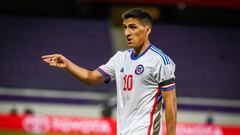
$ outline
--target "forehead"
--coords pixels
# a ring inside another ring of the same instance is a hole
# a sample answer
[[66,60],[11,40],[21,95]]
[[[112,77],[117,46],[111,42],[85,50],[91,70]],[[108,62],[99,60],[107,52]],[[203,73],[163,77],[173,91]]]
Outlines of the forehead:
[[135,18],[128,18],[123,20],[123,25],[128,25],[132,24],[139,25],[143,25],[141,21],[139,19]]

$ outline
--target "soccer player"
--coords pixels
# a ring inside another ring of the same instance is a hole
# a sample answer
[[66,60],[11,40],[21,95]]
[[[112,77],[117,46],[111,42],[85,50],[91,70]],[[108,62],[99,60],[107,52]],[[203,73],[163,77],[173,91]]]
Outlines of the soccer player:
[[135,8],[126,12],[122,15],[124,32],[129,49],[122,51],[118,51],[106,64],[99,66],[96,70],[91,71],[75,64],[62,55],[58,54],[48,55],[42,56],[43,61],[54,67],[63,68],[81,81],[89,85],[94,85],[105,82],[107,83],[116,79],[117,91],[117,135],[161,135],[161,119],[162,105],[164,102],[166,110],[165,113],[166,119],[167,135],[176,135],[176,113],[177,109],[176,100],[175,69],[175,64],[168,56],[155,46],[149,42],[149,36],[152,26],[152,17],[145,9]]

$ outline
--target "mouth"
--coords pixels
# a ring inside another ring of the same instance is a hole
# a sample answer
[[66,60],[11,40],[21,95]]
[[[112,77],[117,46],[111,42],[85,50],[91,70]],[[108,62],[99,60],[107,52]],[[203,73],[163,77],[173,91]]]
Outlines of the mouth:
[[132,39],[131,38],[127,38],[127,42],[130,43],[131,43]]

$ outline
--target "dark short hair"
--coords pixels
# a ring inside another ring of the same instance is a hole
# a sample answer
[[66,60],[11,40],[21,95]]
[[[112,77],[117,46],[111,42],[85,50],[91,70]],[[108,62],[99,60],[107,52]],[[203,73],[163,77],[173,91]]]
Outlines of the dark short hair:
[[135,18],[142,22],[151,26],[152,26],[152,18],[150,14],[144,9],[140,8],[135,8],[131,9],[122,14],[122,18],[125,19],[131,18]]

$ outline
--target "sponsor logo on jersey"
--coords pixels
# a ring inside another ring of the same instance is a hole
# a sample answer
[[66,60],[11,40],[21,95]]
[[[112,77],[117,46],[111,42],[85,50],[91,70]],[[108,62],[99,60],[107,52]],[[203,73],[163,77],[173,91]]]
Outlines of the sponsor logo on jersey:
[[144,72],[144,68],[142,64],[141,64],[137,66],[135,70],[135,74],[139,75],[143,73]]

